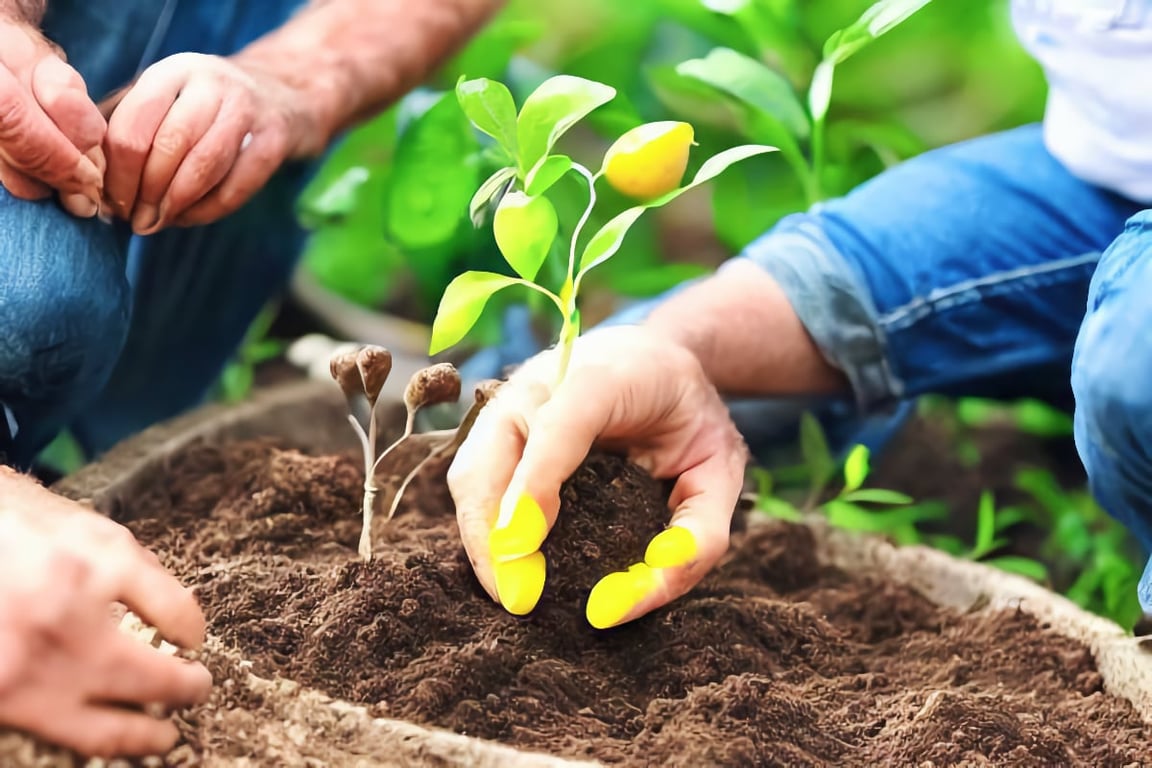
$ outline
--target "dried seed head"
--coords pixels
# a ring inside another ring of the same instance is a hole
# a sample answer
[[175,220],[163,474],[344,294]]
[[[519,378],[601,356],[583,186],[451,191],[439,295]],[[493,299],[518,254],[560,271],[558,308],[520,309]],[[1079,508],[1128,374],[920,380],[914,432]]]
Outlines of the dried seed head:
[[503,382],[496,379],[487,379],[477,383],[474,392],[474,399],[476,404],[482,406],[487,404],[492,398]]
[[392,369],[393,360],[390,352],[385,348],[373,345],[362,347],[356,356],[356,363],[363,386],[363,390],[367,396],[370,404],[374,405],[384,384]]
[[333,379],[338,383],[345,395],[350,400],[359,394],[364,394],[363,383],[357,367],[357,351],[352,350],[334,353],[330,360],[330,373]]
[[423,407],[457,401],[461,392],[461,381],[459,373],[451,363],[441,363],[417,371],[410,380],[405,392],[405,404],[411,412]]

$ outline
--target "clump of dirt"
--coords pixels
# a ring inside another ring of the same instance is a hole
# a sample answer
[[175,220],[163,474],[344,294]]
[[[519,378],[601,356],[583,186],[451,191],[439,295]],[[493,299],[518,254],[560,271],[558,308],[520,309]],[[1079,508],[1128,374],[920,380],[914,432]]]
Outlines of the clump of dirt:
[[[1137,763],[1145,759],[1152,734],[1126,702],[1105,695],[1091,655],[1082,646],[1046,630],[1025,612],[952,613],[904,586],[849,576],[818,562],[811,530],[777,522],[735,532],[726,560],[689,595],[640,621],[609,631],[595,631],[583,620],[583,598],[601,574],[636,561],[667,519],[667,488],[616,456],[594,455],[563,489],[560,522],[547,543],[551,581],[539,608],[526,618],[510,617],[481,590],[463,553],[440,467],[416,484],[408,507],[377,531],[377,559],[367,565],[357,560],[359,476],[352,456],[311,457],[263,443],[198,448],[180,457],[135,506],[134,530],[186,582],[197,586],[214,634],[239,651],[260,677],[281,676],[390,716],[535,750],[623,765],[837,765],[995,763],[1028,765]],[[194,712],[184,722],[185,756],[209,749],[212,712]]]

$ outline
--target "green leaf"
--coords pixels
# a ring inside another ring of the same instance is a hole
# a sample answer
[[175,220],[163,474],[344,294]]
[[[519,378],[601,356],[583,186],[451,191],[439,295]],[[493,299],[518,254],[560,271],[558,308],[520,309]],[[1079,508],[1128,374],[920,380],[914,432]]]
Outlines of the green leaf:
[[360,191],[371,175],[369,170],[361,165],[348,168],[327,186],[320,190],[309,202],[307,212],[314,220],[325,221],[341,218],[351,213],[356,207]]
[[549,189],[573,167],[573,163],[570,157],[558,154],[545,156],[530,170],[525,180],[526,193],[534,197],[542,194]]
[[469,216],[474,226],[479,227],[483,225],[485,213],[491,207],[498,206],[516,174],[516,169],[512,167],[504,167],[494,172],[479,188],[472,198],[469,205]]
[[445,289],[433,325],[429,355],[434,355],[458,343],[475,324],[491,296],[499,290],[519,283],[516,279],[495,273],[478,271],[470,271],[456,277]]
[[461,80],[456,86],[456,94],[459,105],[474,126],[497,141],[513,158],[518,157],[517,117],[516,105],[509,89],[502,83],[486,78],[480,78],[469,80]]
[[593,268],[606,261],[618,252],[629,230],[646,210],[649,206],[637,206],[625,210],[606,223],[589,241],[580,258],[578,274],[581,277]]
[[819,63],[814,72],[808,91],[808,106],[813,122],[818,124],[822,123],[827,114],[830,104],[834,82],[835,66],[833,62],[826,60]]
[[800,440],[802,457],[809,474],[812,495],[819,494],[835,473],[835,462],[828,447],[823,430],[818,420],[809,412],[805,412],[801,418],[800,429]]
[[880,0],[867,9],[855,23],[833,34],[826,42],[824,48],[824,58],[838,64],[842,62],[874,40],[890,31],[928,4],[932,0]]
[[684,191],[708,182],[718,176],[733,164],[752,157],[777,151],[776,147],[762,145],[750,144],[736,146],[723,151],[711,157],[703,163],[690,184]]
[[1049,577],[1048,570],[1044,564],[1031,559],[1018,556],[1003,556],[982,561],[986,564],[1006,572],[1021,575],[1040,583],[1046,583]]
[[759,61],[729,48],[715,48],[705,58],[686,61],[676,67],[676,71],[684,76],[696,79],[730,96],[763,116],[778,122],[797,138],[804,139],[808,136],[810,128],[807,116],[792,87],[785,78]]
[[870,454],[868,448],[864,445],[856,445],[851,450],[845,461],[844,470],[845,483],[844,492],[850,493],[859,489],[870,472],[869,462]]
[[978,552],[985,553],[991,551],[992,544],[996,534],[996,523],[995,519],[996,513],[994,496],[991,491],[986,490],[981,494],[977,514],[977,522],[976,541],[974,549]]
[[518,275],[531,282],[535,279],[558,234],[558,217],[555,209],[547,197],[531,197],[518,190],[505,195],[494,217],[493,230],[496,242],[505,259]]
[[521,171],[525,173],[550,152],[556,141],[575,124],[594,110],[615,98],[616,89],[598,82],[568,75],[558,75],[545,81],[525,100],[517,120],[517,133],[519,145],[519,162]]
[[890,505],[904,505],[911,504],[914,500],[908,495],[895,491],[883,489],[861,489],[844,494],[838,498],[842,500],[857,503],[870,503]]
[[756,503],[756,508],[763,513],[773,518],[794,522],[800,522],[803,518],[799,510],[792,504],[785,500],[774,497],[760,497]]
[[422,248],[443,244],[455,236],[478,183],[476,165],[466,160],[479,149],[475,136],[451,95],[447,92],[409,126],[398,145],[387,201],[386,223],[391,234],[403,247]]

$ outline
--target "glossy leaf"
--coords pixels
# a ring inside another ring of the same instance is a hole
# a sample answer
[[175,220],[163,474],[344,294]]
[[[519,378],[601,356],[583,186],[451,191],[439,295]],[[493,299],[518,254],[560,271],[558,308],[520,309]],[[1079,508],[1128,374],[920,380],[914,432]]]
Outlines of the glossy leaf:
[[545,196],[531,197],[519,191],[513,191],[504,196],[494,217],[493,228],[496,242],[505,259],[518,275],[530,281],[535,279],[558,234],[558,216],[552,203]]
[[473,271],[457,276],[445,289],[433,324],[429,354],[434,355],[458,343],[474,326],[491,296],[498,291],[511,285],[517,284],[517,280],[507,276],[489,272]]
[[870,453],[868,448],[864,445],[856,445],[851,450],[845,461],[844,470],[845,485],[844,492],[850,493],[859,489],[868,475],[870,470],[869,463]]
[[764,116],[776,120],[794,136],[802,139],[807,137],[809,130],[808,118],[790,83],[779,74],[759,61],[728,48],[716,48],[703,58],[686,61],[677,66],[676,71],[682,75],[696,79],[724,93]]
[[819,493],[835,473],[835,463],[827,444],[823,429],[819,422],[811,413],[805,412],[801,418],[800,431],[800,443],[802,458],[807,469],[813,494]]
[[461,80],[456,86],[456,96],[461,108],[474,126],[494,139],[514,158],[518,156],[517,119],[517,112],[515,103],[510,91],[503,83],[486,78],[478,78],[470,80]]
[[808,93],[808,105],[812,120],[816,123],[821,123],[826,116],[830,105],[834,80],[835,65],[829,59],[821,62],[815,69]]
[[615,98],[617,90],[604,84],[571,75],[560,75],[547,79],[525,100],[517,120],[520,169],[525,174],[550,152],[556,141],[574,125],[594,110]]
[[629,230],[646,210],[649,206],[635,206],[624,211],[616,216],[604,225],[590,240],[584,250],[579,263],[579,274],[582,275],[610,258],[618,252]]
[[428,110],[413,121],[404,133],[397,148],[387,200],[387,226],[392,237],[406,248],[424,248],[443,244],[453,237],[460,225],[478,182],[476,165],[464,160],[479,149],[475,135],[450,94],[443,94]]
[[910,496],[896,491],[881,489],[868,488],[860,489],[841,495],[841,500],[857,503],[868,503],[898,506],[911,504],[913,500]]
[[486,210],[499,205],[516,174],[516,169],[512,167],[504,167],[494,172],[479,188],[472,198],[469,205],[469,216],[474,226],[479,227],[483,225]]
[[573,162],[569,156],[556,154],[543,157],[529,172],[525,181],[526,193],[533,197],[541,195],[549,189],[573,167]]
[[928,4],[932,0],[880,0],[867,9],[855,23],[834,33],[827,41],[824,48],[824,59],[839,64],[874,40],[890,31]]

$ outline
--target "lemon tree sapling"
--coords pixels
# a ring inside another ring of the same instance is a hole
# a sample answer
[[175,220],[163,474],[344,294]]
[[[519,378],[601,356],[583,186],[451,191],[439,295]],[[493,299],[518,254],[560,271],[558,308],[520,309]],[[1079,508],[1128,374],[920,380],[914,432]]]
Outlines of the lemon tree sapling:
[[[462,273],[445,288],[433,326],[430,353],[434,355],[458,343],[475,325],[492,294],[516,284],[543,295],[561,312],[557,382],[565,375],[572,347],[581,329],[577,300],[584,277],[619,251],[630,228],[646,211],[666,205],[687,191],[712,180],[733,163],[777,149],[758,143],[733,147],[704,161],[689,183],[682,184],[695,134],[689,123],[668,121],[643,124],[625,133],[607,150],[597,172],[555,150],[558,139],[592,112],[615,98],[616,90],[599,82],[562,74],[547,80],[528,96],[518,110],[509,88],[491,79],[460,80],[455,91],[462,109],[475,128],[492,138],[505,164],[480,185],[468,210],[474,224],[481,226],[491,210],[495,241],[514,275],[477,271]],[[567,265],[562,283],[549,287],[537,279],[564,228],[547,192],[568,173],[576,173],[588,187],[588,206],[564,234]],[[601,179],[635,202],[586,238],[581,236],[597,204],[596,184]]]

